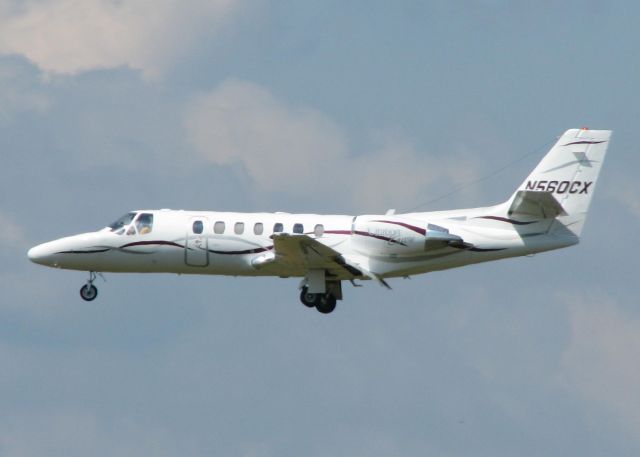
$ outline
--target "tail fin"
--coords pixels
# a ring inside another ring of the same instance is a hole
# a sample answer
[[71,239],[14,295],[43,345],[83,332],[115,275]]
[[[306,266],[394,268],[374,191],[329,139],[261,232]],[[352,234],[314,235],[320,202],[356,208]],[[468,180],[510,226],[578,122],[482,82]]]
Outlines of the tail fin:
[[611,130],[570,129],[566,131],[509,200],[509,214],[525,214],[532,215],[534,211],[539,211],[544,218],[557,218],[557,222],[552,226],[551,230],[562,228],[565,232],[567,229],[577,236],[581,234],[582,230],[611,135]]

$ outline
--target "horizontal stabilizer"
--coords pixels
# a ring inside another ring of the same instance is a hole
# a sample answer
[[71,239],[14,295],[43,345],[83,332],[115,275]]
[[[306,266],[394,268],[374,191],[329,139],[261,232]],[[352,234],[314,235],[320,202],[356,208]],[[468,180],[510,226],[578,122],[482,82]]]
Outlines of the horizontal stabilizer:
[[516,192],[511,205],[508,211],[509,216],[515,214],[529,216],[544,219],[550,219],[559,216],[563,216],[567,214],[562,206],[550,192],[543,191],[521,190]]

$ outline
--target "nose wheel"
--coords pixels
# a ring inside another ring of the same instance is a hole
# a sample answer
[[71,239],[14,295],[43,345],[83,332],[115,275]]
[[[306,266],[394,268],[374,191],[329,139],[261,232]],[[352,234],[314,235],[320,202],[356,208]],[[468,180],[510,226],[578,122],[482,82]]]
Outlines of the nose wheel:
[[93,284],[97,276],[96,272],[90,272],[89,279],[86,284],[81,287],[80,291],[80,295],[83,300],[88,301],[93,301],[97,297],[98,293],[98,289]]

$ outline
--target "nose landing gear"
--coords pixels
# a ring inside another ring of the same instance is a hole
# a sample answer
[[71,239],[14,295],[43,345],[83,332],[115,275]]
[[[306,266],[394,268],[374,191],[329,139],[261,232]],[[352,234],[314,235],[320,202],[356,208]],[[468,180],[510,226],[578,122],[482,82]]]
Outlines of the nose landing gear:
[[89,272],[89,279],[86,284],[81,287],[80,291],[80,295],[83,300],[88,301],[93,301],[97,297],[98,293],[97,288],[93,284],[97,276],[96,272]]

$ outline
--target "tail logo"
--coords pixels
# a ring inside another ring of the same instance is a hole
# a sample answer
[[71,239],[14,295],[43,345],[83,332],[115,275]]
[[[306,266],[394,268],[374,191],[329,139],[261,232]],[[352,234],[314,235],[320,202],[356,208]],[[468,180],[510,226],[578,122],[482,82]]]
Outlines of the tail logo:
[[585,144],[589,145],[592,145],[604,143],[607,141],[603,140],[601,141],[576,141],[565,144],[562,146],[579,145]]
[[528,181],[525,188],[527,190],[542,191],[559,194],[563,194],[567,193],[572,194],[588,194],[590,186],[594,183],[591,181]]

